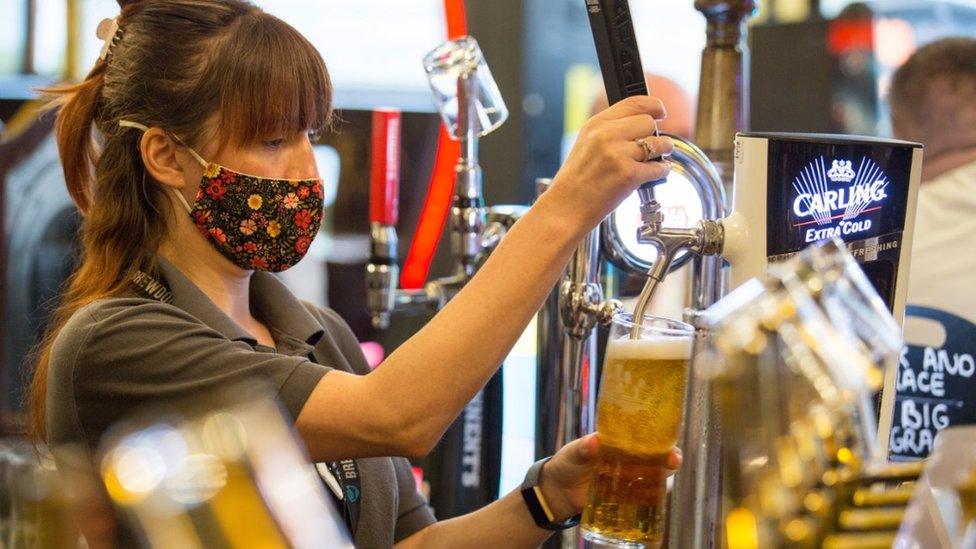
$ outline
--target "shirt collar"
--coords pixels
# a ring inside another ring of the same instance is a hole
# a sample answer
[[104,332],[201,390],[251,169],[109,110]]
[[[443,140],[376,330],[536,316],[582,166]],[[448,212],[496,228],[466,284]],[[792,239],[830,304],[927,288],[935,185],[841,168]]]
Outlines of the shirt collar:
[[[306,308],[277,277],[270,273],[257,271],[252,274],[250,282],[250,298],[252,307],[271,331],[279,346],[313,346],[323,337],[324,329]],[[161,256],[158,260],[161,273],[172,293],[173,304],[217,331],[229,340],[246,342],[253,347],[258,341],[223,312],[190,280],[175,266]],[[281,341],[283,337],[295,341]]]
[[315,346],[323,336],[325,332],[321,324],[309,311],[305,304],[298,299],[279,278],[271,273],[256,271],[251,275],[250,296],[252,305],[261,315],[262,320],[266,322],[273,331],[292,337],[308,345]]

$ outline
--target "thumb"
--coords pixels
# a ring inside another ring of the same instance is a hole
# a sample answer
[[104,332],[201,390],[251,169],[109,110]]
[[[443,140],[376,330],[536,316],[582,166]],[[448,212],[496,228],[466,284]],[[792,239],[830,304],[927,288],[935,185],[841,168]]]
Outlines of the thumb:
[[599,441],[597,433],[592,433],[574,441],[574,451],[571,455],[573,461],[581,465],[585,465],[595,460],[599,453]]
[[672,470],[676,470],[682,465],[683,461],[683,456],[682,452],[678,447],[674,447],[669,454],[667,464],[668,469]]

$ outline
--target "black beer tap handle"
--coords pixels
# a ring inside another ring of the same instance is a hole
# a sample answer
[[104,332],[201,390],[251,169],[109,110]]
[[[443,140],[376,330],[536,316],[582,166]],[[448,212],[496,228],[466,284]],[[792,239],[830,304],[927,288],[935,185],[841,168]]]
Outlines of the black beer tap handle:
[[609,102],[611,105],[627,97],[648,94],[647,88],[629,6],[627,0],[586,0],[590,23]]
[[[604,81],[609,104],[612,105],[627,97],[639,95],[649,95],[647,87],[629,6],[628,0],[585,0],[591,28]],[[651,187],[666,180],[665,179],[645,183],[642,187]],[[653,135],[658,136],[656,128]],[[661,157],[651,160],[658,161]]]

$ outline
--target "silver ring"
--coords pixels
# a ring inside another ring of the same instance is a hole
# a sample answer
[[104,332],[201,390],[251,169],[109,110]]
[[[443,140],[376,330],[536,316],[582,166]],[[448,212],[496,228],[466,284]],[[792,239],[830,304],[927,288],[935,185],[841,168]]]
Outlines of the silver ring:
[[634,141],[638,145],[643,149],[645,154],[643,162],[648,162],[656,156],[655,152],[652,146],[643,138],[639,138]]

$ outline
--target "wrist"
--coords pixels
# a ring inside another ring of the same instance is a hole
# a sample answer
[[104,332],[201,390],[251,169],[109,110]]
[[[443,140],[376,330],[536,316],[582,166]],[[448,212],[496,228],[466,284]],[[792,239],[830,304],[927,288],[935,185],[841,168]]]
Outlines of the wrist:
[[530,210],[539,224],[543,225],[542,229],[547,236],[547,240],[554,241],[573,247],[599,223],[600,219],[593,219],[583,208],[576,205],[575,197],[569,196],[564,187],[554,183],[549,189],[540,195]]
[[574,507],[567,497],[565,491],[553,480],[551,475],[547,473],[547,464],[542,467],[539,480],[539,487],[551,510],[557,521],[565,521],[579,514],[581,509]]
[[519,491],[534,522],[540,528],[553,531],[566,529],[578,525],[580,516],[565,511],[569,507],[561,489],[557,486],[550,487],[551,481],[547,480],[543,484],[542,471],[550,458],[544,458],[530,467]]

